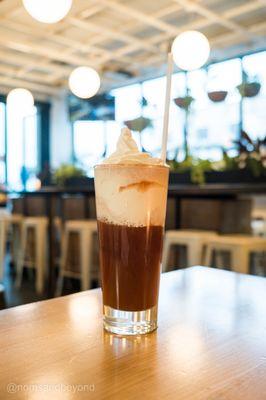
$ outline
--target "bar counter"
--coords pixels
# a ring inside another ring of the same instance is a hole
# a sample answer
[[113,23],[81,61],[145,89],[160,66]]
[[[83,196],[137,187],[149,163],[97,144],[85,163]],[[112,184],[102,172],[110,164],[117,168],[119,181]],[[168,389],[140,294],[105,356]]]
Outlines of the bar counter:
[[158,330],[148,335],[134,337],[113,335],[103,332],[101,314],[102,309],[101,291],[97,289],[68,296],[13,308],[0,312],[0,344],[1,352],[0,399],[92,399],[107,400],[120,399],[133,400],[137,399],[236,400],[261,400],[265,398],[266,388],[266,304],[265,300],[266,280],[262,278],[202,267],[193,268],[163,274],[160,294]]
[[[181,218],[181,202],[185,199],[196,199],[223,200],[235,200],[243,195],[266,194],[266,183],[242,184],[207,184],[203,185],[181,184],[169,184],[168,197],[174,201],[174,228],[179,230]],[[48,278],[47,297],[53,297],[55,289],[55,280],[54,276],[55,266],[55,258],[53,246],[54,240],[54,225],[55,209],[54,205],[56,201],[61,201],[63,195],[80,195],[84,197],[84,215],[89,219],[90,212],[86,199],[91,196],[94,197],[94,182],[91,178],[88,184],[80,187],[66,187],[62,188],[55,186],[45,187],[36,191],[24,191],[8,193],[6,194],[21,196],[25,199],[28,196],[44,197],[46,200],[46,214],[48,218],[48,238],[49,242],[48,251]],[[29,210],[24,205],[24,210],[23,214],[27,215]]]
[[[243,184],[245,183],[211,184],[198,185],[194,184],[169,184],[169,196],[183,196],[187,197],[194,196],[200,197],[225,196],[234,196],[244,194],[266,194],[266,182],[264,183],[255,183],[253,184],[249,183]],[[50,195],[58,193],[59,194],[69,193],[70,194],[94,194],[94,190],[93,179],[90,185],[81,187],[77,186],[75,187],[71,186],[63,188],[60,188],[56,186],[45,187],[40,190],[36,191],[20,191],[15,193],[21,195],[25,195],[29,194],[34,195],[39,195],[43,194]]]

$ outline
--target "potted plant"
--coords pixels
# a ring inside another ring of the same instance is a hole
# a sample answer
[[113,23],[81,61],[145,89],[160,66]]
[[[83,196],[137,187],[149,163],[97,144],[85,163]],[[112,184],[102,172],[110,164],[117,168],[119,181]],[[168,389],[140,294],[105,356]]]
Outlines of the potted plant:
[[170,176],[169,180],[170,184],[179,184],[230,183],[260,183],[266,181],[266,138],[260,139],[253,141],[247,133],[242,131],[239,139],[235,143],[235,147],[238,153],[235,157],[230,157],[226,150],[223,151],[223,159],[212,163],[208,160],[202,160],[188,155],[181,163],[176,160],[167,160],[170,167]]
[[258,139],[253,141],[250,137],[246,132],[242,130],[240,137],[235,143],[237,147],[239,153],[237,157],[236,156],[236,161],[240,170],[247,171],[252,174],[253,178],[265,177],[266,173],[266,136],[262,139]]
[[[229,183],[256,183],[265,182],[266,178],[266,137],[263,139],[252,140],[246,132],[242,130],[239,139],[234,142],[238,154],[233,157],[229,156],[226,151],[223,151],[223,159],[221,162],[221,167],[215,173],[211,172],[212,176],[207,177],[207,182],[214,182]],[[215,167],[215,163],[213,163],[213,167]]]
[[260,83],[256,77],[253,78],[248,76],[248,75],[244,70],[243,75],[243,79],[241,84],[237,86],[237,88],[241,96],[244,97],[250,98],[255,97],[259,93],[261,88],[261,84]]
[[86,175],[85,171],[81,168],[75,166],[71,164],[62,164],[59,168],[55,170],[53,175],[53,179],[56,184],[61,187],[74,187],[87,185],[88,186],[90,180]]
[[227,96],[228,92],[226,91],[222,91],[222,90],[220,91],[216,91],[208,92],[208,96],[211,101],[215,102],[215,103],[224,101]]
[[204,160],[192,157],[191,155],[187,155],[185,159],[181,162],[177,162],[176,160],[168,160],[167,162],[170,167],[170,171],[169,184],[196,184],[201,185],[205,183],[205,172],[211,170],[211,162],[208,160]]
[[189,111],[191,105],[194,100],[195,99],[191,96],[189,95],[185,95],[187,96],[175,98],[174,101],[177,106],[186,111]]

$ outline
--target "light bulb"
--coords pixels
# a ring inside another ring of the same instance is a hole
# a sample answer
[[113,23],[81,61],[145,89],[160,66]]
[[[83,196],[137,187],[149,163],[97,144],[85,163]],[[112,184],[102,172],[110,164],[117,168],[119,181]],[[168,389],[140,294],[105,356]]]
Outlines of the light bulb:
[[25,8],[32,17],[40,22],[47,23],[55,23],[59,21],[65,17],[69,11],[72,5],[72,0],[23,0],[23,4]]
[[82,66],[74,69],[70,75],[69,80],[69,86],[72,93],[81,98],[87,99],[95,95],[98,91],[100,87],[100,77],[98,73],[93,68]]
[[172,47],[172,52],[174,61],[178,67],[186,71],[194,70],[199,68],[203,66],[207,60],[209,56],[210,51],[210,47],[209,42],[205,35],[200,32],[196,31],[186,31],[177,36],[173,42]]
[[33,110],[34,103],[34,99],[32,94],[29,90],[21,88],[17,88],[10,91],[7,97],[7,107],[16,111],[17,114],[21,116],[26,116],[32,114]]

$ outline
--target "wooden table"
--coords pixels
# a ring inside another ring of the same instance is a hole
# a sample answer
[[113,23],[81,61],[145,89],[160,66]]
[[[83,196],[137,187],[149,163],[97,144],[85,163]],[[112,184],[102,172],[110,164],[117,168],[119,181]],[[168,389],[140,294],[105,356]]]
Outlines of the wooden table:
[[0,399],[100,399],[134,400],[139,399],[212,400],[262,400],[266,398],[266,279],[200,267],[171,272],[163,275],[161,287],[159,325],[158,331],[145,336],[131,337],[120,337],[102,331],[101,310],[101,292],[97,289],[60,298],[22,306],[0,312]]

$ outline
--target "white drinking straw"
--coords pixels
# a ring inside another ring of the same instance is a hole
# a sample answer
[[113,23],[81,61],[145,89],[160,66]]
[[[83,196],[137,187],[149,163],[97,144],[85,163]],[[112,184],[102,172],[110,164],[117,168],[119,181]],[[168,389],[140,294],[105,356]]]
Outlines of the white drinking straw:
[[165,163],[166,159],[167,145],[168,137],[169,115],[170,101],[171,93],[172,71],[173,73],[173,57],[171,52],[169,53],[168,54],[167,73],[166,82],[166,87],[165,102],[164,113],[163,130],[162,141],[161,158]]

